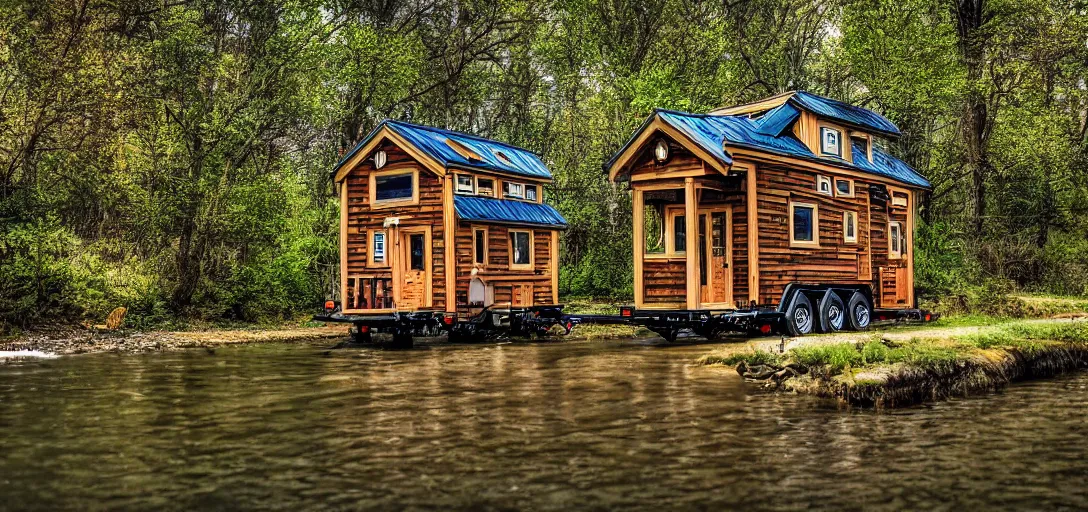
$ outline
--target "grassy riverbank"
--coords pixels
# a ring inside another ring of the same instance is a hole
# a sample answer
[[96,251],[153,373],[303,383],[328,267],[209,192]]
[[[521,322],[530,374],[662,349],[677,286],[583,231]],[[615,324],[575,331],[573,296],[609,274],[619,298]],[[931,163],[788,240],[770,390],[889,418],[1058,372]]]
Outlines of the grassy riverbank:
[[780,353],[768,344],[749,344],[742,350],[718,350],[701,358],[701,363],[736,366],[741,375],[763,382],[767,388],[834,398],[853,405],[885,407],[907,406],[927,401],[989,392],[1000,389],[1013,381],[1050,376],[1088,366],[1088,321],[1069,319],[1012,322],[989,327],[952,327],[894,332],[881,332],[791,340],[785,351]]

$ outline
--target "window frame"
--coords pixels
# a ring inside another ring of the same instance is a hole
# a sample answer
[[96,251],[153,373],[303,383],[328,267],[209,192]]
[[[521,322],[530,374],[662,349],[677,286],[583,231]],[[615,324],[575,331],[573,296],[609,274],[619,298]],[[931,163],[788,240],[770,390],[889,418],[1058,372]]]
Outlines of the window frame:
[[[383,229],[373,229],[368,232],[366,237],[367,257],[367,266],[377,268],[387,268],[390,266],[389,249],[389,233]],[[375,259],[375,242],[378,235],[382,235],[382,253],[383,253],[381,262]]]
[[[816,248],[820,247],[819,221],[819,207],[816,203],[811,203],[790,201],[789,205],[788,226],[788,234],[791,247],[808,248]],[[794,225],[795,212],[798,207],[803,208],[810,208],[812,211],[812,240],[797,240]]]
[[[540,195],[540,188],[537,184],[527,183],[523,185],[523,194],[526,201],[538,202]],[[534,197],[529,198],[529,190],[532,189]]]
[[[504,181],[503,198],[520,199],[524,200],[525,191],[524,183],[509,181]],[[514,194],[512,191],[515,186],[519,187],[520,191],[519,194]]]
[[[489,242],[489,234],[487,226],[472,226],[472,266],[481,268],[486,267],[488,262]],[[477,235],[482,232],[483,242],[482,261],[478,261],[480,255],[477,251]]]
[[[496,179],[488,177],[483,177],[477,176],[475,179],[475,194],[486,197],[495,197]],[[480,181],[482,180],[491,181],[491,189],[490,193],[480,193]]]
[[[534,231],[522,229],[511,229],[507,231],[508,251],[508,261],[510,270],[532,270],[535,263],[535,259],[534,255],[535,249]],[[517,233],[526,233],[528,236],[528,245],[529,263],[515,263],[514,258],[514,235]]]
[[[370,172],[368,189],[369,202],[371,209],[378,209],[409,205],[415,205],[419,203],[419,169],[416,168],[410,169],[401,168]],[[403,198],[383,199],[377,200],[377,178],[386,176],[399,175],[408,175],[409,173],[412,178],[412,196]]]
[[[476,177],[468,174],[455,174],[454,180],[455,184],[455,193],[465,195],[476,195],[477,191],[477,181]],[[467,177],[469,181],[468,186],[468,190],[463,190],[460,180]]]
[[[835,190],[834,184],[834,180],[830,176],[824,175],[817,175],[816,180],[816,193],[829,196],[834,196]],[[823,184],[826,183],[829,189],[826,192],[821,189],[821,184]]]
[[[690,241],[686,240],[686,230],[688,219],[686,219],[686,206],[682,205],[671,205],[665,207],[665,253],[666,257],[677,257],[686,256],[686,246],[690,244]],[[680,216],[685,217],[685,250],[681,251],[676,250],[676,246],[675,217]]]
[[[843,143],[844,130],[828,125],[820,125],[818,132],[819,137],[818,146],[821,155],[834,156],[840,158],[844,158]],[[827,151],[825,145],[825,134],[832,132],[835,133],[838,147],[838,153]]]
[[[906,255],[906,246],[907,239],[904,230],[903,223],[899,221],[888,221],[888,255],[889,259],[903,259]],[[893,227],[898,231],[898,235],[893,235]],[[896,244],[899,248],[896,249]]]
[[[858,215],[856,211],[850,210],[843,210],[843,241],[847,244],[856,244],[858,241]],[[853,221],[854,234],[852,237],[848,235],[847,226],[852,215]]]
[[[834,177],[832,180],[833,187],[832,188],[836,197],[844,197],[851,198],[855,197],[855,184],[853,179],[845,178]],[[840,182],[845,182],[849,184],[849,193],[844,193],[839,190],[838,186]]]

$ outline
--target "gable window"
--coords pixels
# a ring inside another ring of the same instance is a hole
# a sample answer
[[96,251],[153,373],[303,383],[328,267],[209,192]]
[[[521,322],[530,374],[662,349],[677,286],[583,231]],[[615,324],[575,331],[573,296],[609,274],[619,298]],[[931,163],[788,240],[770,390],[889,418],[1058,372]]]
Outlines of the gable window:
[[398,171],[392,171],[383,173],[371,173],[370,178],[370,201],[372,205],[383,203],[394,203],[415,202],[419,200],[418,192],[419,184],[419,173],[415,171],[402,172]]
[[471,194],[475,192],[475,185],[473,177],[469,175],[458,174],[456,177],[456,192],[461,193]]
[[831,178],[826,176],[818,175],[816,181],[817,191],[822,194],[831,195],[833,194]]
[[818,217],[818,209],[816,205],[807,203],[796,203],[790,202],[790,216],[789,229],[791,245],[798,246],[819,246]]
[[889,235],[889,257],[893,259],[901,258],[905,255],[907,250],[906,245],[906,237],[900,222],[890,222],[888,231]]
[[504,182],[503,187],[504,197],[515,198],[524,198],[524,188],[522,184],[509,182]]
[[487,178],[477,178],[476,191],[478,195],[489,196],[494,197],[494,180]]
[[371,262],[376,265],[383,265],[386,260],[385,254],[386,244],[385,245],[386,235],[383,231],[374,231],[372,238]]
[[844,211],[843,216],[843,222],[844,242],[849,243],[857,243],[857,214],[853,211]]
[[525,199],[532,201],[537,201],[537,193],[538,189],[536,185],[525,185]]
[[842,146],[842,132],[836,129],[827,127],[820,127],[820,146],[822,154],[843,157]]
[[477,228],[473,230],[474,242],[473,240],[474,253],[473,260],[476,265],[485,265],[487,260],[487,230],[483,228]]
[[853,181],[848,179],[836,178],[835,183],[836,195],[842,197],[854,197],[854,185]]
[[509,233],[510,249],[510,269],[532,269],[532,233],[529,231],[518,231],[512,230]]

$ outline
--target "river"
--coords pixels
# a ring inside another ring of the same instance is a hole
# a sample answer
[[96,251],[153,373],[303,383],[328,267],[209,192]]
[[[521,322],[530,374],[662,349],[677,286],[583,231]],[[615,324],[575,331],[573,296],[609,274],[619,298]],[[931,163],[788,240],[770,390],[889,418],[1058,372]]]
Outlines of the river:
[[540,344],[425,345],[413,351],[331,350],[319,344],[264,344],[146,355],[95,354],[0,364],[0,510],[111,509],[390,509],[561,510],[800,509],[814,506],[833,509],[1088,508],[1088,372],[1015,385],[1000,394],[887,412],[840,409],[833,403],[808,397],[767,395],[744,383],[732,370],[692,364],[710,345],[666,345],[658,340]]

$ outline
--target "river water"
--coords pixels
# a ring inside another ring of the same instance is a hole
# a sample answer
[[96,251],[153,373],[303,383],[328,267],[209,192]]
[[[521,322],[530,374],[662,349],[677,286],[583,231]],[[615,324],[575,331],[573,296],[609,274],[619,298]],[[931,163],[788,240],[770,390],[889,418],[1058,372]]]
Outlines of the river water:
[[833,403],[808,397],[763,395],[728,369],[696,366],[693,361],[711,346],[630,340],[547,344],[431,345],[402,353],[363,349],[330,350],[318,344],[267,344],[149,355],[88,355],[0,364],[0,510],[137,509],[147,510],[346,509],[604,510],[609,509],[835,509],[1088,508],[1088,373],[1015,385],[1001,394],[888,412],[841,410]]

